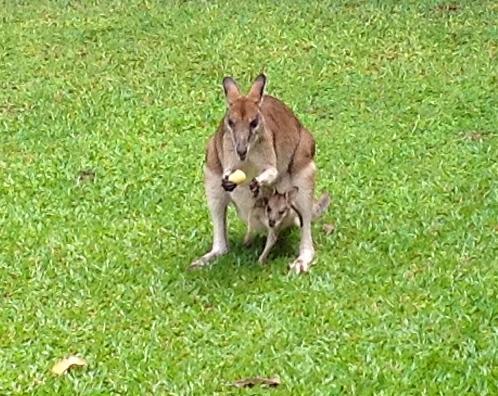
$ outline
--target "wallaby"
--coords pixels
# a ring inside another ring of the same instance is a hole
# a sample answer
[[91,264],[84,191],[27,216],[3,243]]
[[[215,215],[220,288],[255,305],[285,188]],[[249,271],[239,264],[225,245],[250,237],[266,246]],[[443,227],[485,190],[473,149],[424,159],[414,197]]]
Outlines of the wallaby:
[[[261,264],[265,262],[271,249],[277,241],[279,233],[284,229],[294,225],[300,227],[302,226],[302,215],[296,207],[294,203],[295,198],[299,189],[296,185],[284,193],[280,193],[276,190],[268,197],[263,197],[258,199],[248,218],[248,227],[246,235],[244,239],[244,244],[249,245],[252,241],[255,233],[259,231],[264,227],[267,234],[267,238],[265,247],[258,260]],[[330,203],[329,193],[325,193],[313,204],[312,221],[320,217],[326,210]]]
[[[226,212],[228,205],[233,202],[239,216],[243,221],[247,221],[249,211],[253,208],[262,186],[298,186],[299,190],[295,198],[295,205],[301,214],[302,220],[299,255],[290,265],[290,269],[298,273],[308,271],[314,256],[314,250],[311,231],[311,225],[316,168],[314,163],[315,143],[311,134],[284,103],[277,99],[264,93],[267,80],[265,75],[261,74],[256,79],[247,95],[242,95],[236,82],[230,77],[224,77],[223,84],[227,105],[227,109],[219,124],[217,131],[208,141],[205,156],[204,179],[207,202],[213,224],[213,243],[210,251],[192,263],[193,267],[203,266],[228,251]],[[235,169],[240,169],[246,173],[247,181],[239,185],[229,182],[228,177]]]

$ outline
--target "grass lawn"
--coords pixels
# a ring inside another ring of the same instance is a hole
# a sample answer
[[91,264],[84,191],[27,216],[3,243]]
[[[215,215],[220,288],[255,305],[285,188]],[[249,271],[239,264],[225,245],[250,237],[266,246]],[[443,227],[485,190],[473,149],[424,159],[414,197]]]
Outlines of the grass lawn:
[[[298,0],[278,2],[167,1],[105,2],[3,2],[0,27],[0,394],[153,394],[176,395],[247,394],[300,395],[362,394],[498,394],[498,6],[496,1],[375,3],[361,0],[313,2]],[[232,210],[229,215],[232,251],[207,270],[187,272],[188,264],[210,248],[211,228],[202,182],[204,146],[226,108],[220,83],[224,75],[234,75],[245,90],[261,70],[269,76],[268,92],[286,101],[312,132],[317,140],[318,192],[328,190],[334,199],[328,214],[313,227],[317,256],[310,274],[298,277],[287,275],[287,264],[297,255],[298,231],[291,232],[271,255],[270,266],[262,268],[255,263],[263,244],[249,250],[242,248],[244,229]],[[87,358],[89,366],[57,378],[49,372],[54,362],[72,353]],[[248,391],[230,385],[240,378],[277,375],[283,384],[272,390],[256,387]],[[322,225],[335,224],[336,232],[327,236]]]

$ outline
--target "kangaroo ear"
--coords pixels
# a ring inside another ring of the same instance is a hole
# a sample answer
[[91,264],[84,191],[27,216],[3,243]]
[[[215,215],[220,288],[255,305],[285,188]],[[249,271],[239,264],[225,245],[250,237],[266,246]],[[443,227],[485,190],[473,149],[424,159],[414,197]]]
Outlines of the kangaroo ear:
[[292,202],[294,201],[299,190],[300,189],[296,186],[294,186],[285,193],[285,196],[288,202]]
[[259,105],[260,105],[263,98],[265,87],[267,82],[267,78],[264,74],[260,74],[256,79],[253,84],[248,95],[247,94],[248,97]]
[[224,77],[223,82],[223,86],[228,105],[230,105],[237,99],[241,96],[240,94],[240,90],[237,84],[233,78],[231,77]]

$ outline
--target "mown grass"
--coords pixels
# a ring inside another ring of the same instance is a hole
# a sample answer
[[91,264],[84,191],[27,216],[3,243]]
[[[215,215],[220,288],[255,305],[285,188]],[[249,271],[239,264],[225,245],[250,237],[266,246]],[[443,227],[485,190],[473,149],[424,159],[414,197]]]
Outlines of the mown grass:
[[[498,390],[498,185],[497,4],[492,1],[374,3],[365,1],[301,2],[92,2],[3,2],[0,30],[0,394],[266,394],[268,389],[237,390],[229,384],[243,377],[279,375],[283,384],[271,394],[293,395],[368,394],[496,394]],[[232,252],[206,271],[186,272],[189,262],[210,248],[211,228],[203,194],[202,167],[204,145],[225,109],[220,84],[223,75],[234,75],[245,88],[261,70],[269,74],[269,92],[290,104],[317,139],[318,190],[328,190],[334,198],[330,212],[313,228],[318,256],[309,276],[287,277],[286,265],[296,254],[298,236],[294,231],[273,254],[270,268],[256,266],[258,249],[242,249],[243,227],[230,212]],[[73,352],[86,358],[90,366],[56,379],[49,372],[52,363]],[[322,223],[335,223],[336,233],[328,236],[321,230]]]

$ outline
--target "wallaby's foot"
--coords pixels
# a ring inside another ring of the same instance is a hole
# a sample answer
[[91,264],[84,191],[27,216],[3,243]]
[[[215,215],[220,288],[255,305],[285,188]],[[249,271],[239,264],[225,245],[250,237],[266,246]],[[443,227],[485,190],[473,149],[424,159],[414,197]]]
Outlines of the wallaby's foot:
[[222,256],[228,252],[228,249],[224,249],[222,250],[212,250],[204,255],[198,259],[193,261],[189,267],[191,270],[207,266],[208,265],[218,257]]
[[258,263],[262,265],[265,265],[267,262],[267,255],[261,254],[258,259]]
[[298,258],[289,265],[289,271],[297,274],[304,273],[308,272],[312,264],[313,259],[314,255],[314,251],[312,250],[305,250],[300,254]]
[[311,263],[308,263],[299,258],[292,262],[289,266],[289,271],[297,274],[304,273],[308,272],[311,266]]

